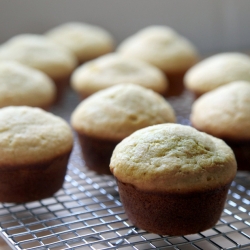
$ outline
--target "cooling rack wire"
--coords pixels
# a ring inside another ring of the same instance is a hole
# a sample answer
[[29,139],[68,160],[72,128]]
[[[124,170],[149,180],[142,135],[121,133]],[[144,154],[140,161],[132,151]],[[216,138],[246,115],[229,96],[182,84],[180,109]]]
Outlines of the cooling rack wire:
[[[116,184],[112,176],[98,175],[86,169],[82,160],[79,146],[76,140],[69,164],[63,188],[56,193],[53,197],[39,201],[21,204],[0,203],[0,226],[1,234],[11,248],[34,250],[51,249],[55,250],[62,249],[111,249],[134,250],[158,249],[187,250],[204,249],[208,250],[225,249],[250,249],[250,175],[246,172],[239,172],[230,189],[223,213],[219,221],[213,228],[197,234],[181,236],[156,235],[134,227],[127,218],[120,201]],[[193,99],[191,94],[185,91],[181,96],[168,99],[176,111],[178,122],[188,125],[191,104]],[[70,90],[63,103],[59,106],[53,108],[53,112],[69,121],[70,114],[79,101],[73,92]]]

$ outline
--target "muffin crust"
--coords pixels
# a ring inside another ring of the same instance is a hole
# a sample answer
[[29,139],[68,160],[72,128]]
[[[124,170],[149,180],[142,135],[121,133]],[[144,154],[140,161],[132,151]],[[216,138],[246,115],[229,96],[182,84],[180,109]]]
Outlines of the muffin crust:
[[48,38],[61,45],[64,46],[72,52],[77,58],[80,63],[90,60],[107,53],[111,52],[114,48],[114,40],[110,33],[103,29],[103,28],[85,23],[75,22],[70,22],[61,25],[50,30],[45,34]]
[[102,89],[104,89],[120,83],[128,82],[140,85],[147,88],[151,89],[161,94],[165,94],[168,86],[168,81],[165,75],[157,68],[145,62],[136,59],[130,58],[125,57],[117,53],[110,53],[89,62],[81,66],[76,70],[74,72],[71,79],[71,84],[74,89],[83,96],[88,96]]
[[186,74],[184,79],[185,87],[197,94],[198,96],[214,89],[218,87],[234,81],[250,81],[250,57],[245,54],[234,52],[230,52],[226,53],[222,53],[214,55],[204,60],[190,68]]
[[161,124],[139,130],[123,140],[115,149],[112,156],[110,165],[111,171],[118,180],[124,183],[130,184],[143,191],[154,191],[159,192],[164,191],[176,193],[183,193],[209,190],[226,185],[232,181],[236,173],[236,164],[234,155],[231,149],[221,140],[204,133],[199,132],[195,129],[190,127],[177,124]]
[[151,90],[132,84],[126,83],[128,84],[121,84],[98,92],[84,100],[74,111],[71,117],[71,121],[72,125],[76,131],[98,138],[113,140],[120,140],[131,134],[136,130],[154,124],[170,122],[176,122],[174,111],[165,99]]
[[190,120],[193,126],[200,130],[220,138],[231,140],[245,141],[250,140],[250,82],[242,81],[236,81],[220,87],[203,95],[193,103]]
[[117,51],[127,56],[137,58],[145,61],[154,65],[162,70],[166,73],[171,73],[172,74],[185,72],[189,68],[195,64],[198,60],[199,56],[197,51],[193,44],[185,38],[180,35],[168,26],[161,26],[150,26],[143,29],[139,31],[130,37],[124,40],[118,47]]
[[0,107],[11,106],[18,106],[25,105],[29,106],[45,108],[50,106],[54,102],[56,95],[56,91],[55,86],[52,80],[46,75],[42,72],[37,70],[18,63],[13,61],[4,61],[0,63]]
[[0,162],[0,166],[15,166],[27,164],[34,164],[38,162],[48,161],[71,151],[73,143],[73,139],[71,130],[66,122],[61,118],[37,108],[25,107],[26,106],[14,107],[11,106],[0,109],[0,155],[1,153]]
[[60,79],[68,77],[76,66],[77,62],[76,58],[66,49],[55,43],[44,36],[40,35],[30,34],[22,34],[13,37],[0,46],[0,61],[7,60],[12,60],[42,71],[53,79]]

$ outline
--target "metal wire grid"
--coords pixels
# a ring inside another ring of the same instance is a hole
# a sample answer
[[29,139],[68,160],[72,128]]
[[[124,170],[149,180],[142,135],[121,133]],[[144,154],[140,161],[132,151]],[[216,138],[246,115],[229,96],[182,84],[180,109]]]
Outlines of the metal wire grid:
[[[139,249],[178,249],[184,250],[201,249],[227,249],[250,248],[250,174],[239,172],[230,189],[224,211],[219,222],[212,229],[196,234],[184,236],[166,236],[153,234],[134,227],[127,219],[120,201],[116,184],[112,176],[100,176],[86,169],[82,160],[78,143],[76,142],[65,179],[64,187],[51,198],[29,203],[15,204],[0,203],[0,227],[3,236],[14,249],[110,249],[134,250]],[[179,102],[179,98],[169,99],[174,107],[178,116],[178,121],[185,124],[189,123],[188,117],[191,97],[185,93],[185,102]],[[71,108],[75,107],[76,101],[75,96],[71,96],[66,100]],[[61,114],[68,120],[69,116],[69,110],[65,109]],[[58,108],[55,113],[60,113],[62,109]]]
[[156,248],[167,249],[235,249],[250,246],[250,206],[250,188],[248,183],[250,178],[247,174],[238,175],[232,186],[228,195],[228,200],[220,220],[214,228],[201,233],[192,235],[175,237],[163,236],[152,234],[136,228],[128,221],[119,198],[116,184],[112,176],[99,176],[92,172],[86,170],[81,164],[81,160],[80,155],[76,152],[70,164],[64,187],[53,197],[39,201],[17,205],[15,204],[1,204],[0,209],[0,217],[2,232],[3,236],[17,249],[152,249]]

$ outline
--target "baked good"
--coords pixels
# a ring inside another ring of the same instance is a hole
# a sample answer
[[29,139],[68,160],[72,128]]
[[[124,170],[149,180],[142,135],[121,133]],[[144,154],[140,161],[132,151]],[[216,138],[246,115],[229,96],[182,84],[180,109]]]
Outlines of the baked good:
[[24,106],[11,106],[0,109],[0,198],[0,202],[12,202],[16,203],[32,201],[42,199],[51,196],[62,187],[69,157],[72,149],[73,142],[73,138],[71,130],[68,124],[62,119],[39,108],[35,108]]
[[168,95],[178,95],[182,93],[183,89],[183,77],[186,71],[192,66],[199,60],[199,56],[196,48],[190,41],[179,34],[171,28],[167,26],[153,25],[155,26],[149,26],[139,31],[126,39],[118,46],[117,51],[122,54],[130,57],[140,59],[152,64],[162,70],[167,76],[169,80],[170,86],[169,90]]
[[194,93],[197,98],[201,95],[218,87],[234,81],[242,80],[243,81],[250,81],[250,57],[246,54],[235,52],[229,52],[223,53],[216,54],[205,59],[198,63],[188,70],[184,78],[185,87]]
[[82,63],[100,56],[104,54],[108,53],[114,50],[115,43],[114,39],[110,33],[101,27],[85,23],[77,22],[68,22],[70,23],[65,23],[54,28],[48,31],[45,35],[52,40],[57,43],[63,46],[70,50],[77,58],[79,63]]
[[100,57],[89,62],[84,64],[76,69],[72,75],[71,80],[71,85],[76,92],[83,98],[84,98],[98,91],[112,86],[118,84],[127,82],[137,84],[142,86],[153,90],[159,93],[164,95],[166,93],[168,86],[168,81],[162,71],[155,67],[147,63],[137,59],[129,58],[123,56],[117,53],[110,53]]
[[53,81],[56,85],[57,89],[57,100],[60,100],[67,84],[70,76],[72,72],[75,68],[77,64],[77,60],[71,52],[57,44],[52,41],[44,36],[40,35],[32,34],[22,34],[13,37],[0,46],[0,61],[11,60],[16,61],[27,66],[37,69],[43,72],[49,76]]
[[0,64],[0,108],[7,106],[20,106],[24,105],[28,106],[39,107],[45,109],[47,109],[54,103],[56,95],[56,91],[55,86],[53,82],[47,75],[40,71],[21,64],[17,62],[13,61],[2,61]]
[[250,170],[250,82],[242,81],[236,81],[220,87],[203,95],[194,102],[192,108],[190,119],[193,126],[199,130],[205,132],[222,139],[233,149],[237,160],[239,170]]
[[101,174],[110,174],[109,165],[111,155],[115,146],[123,139],[138,129],[155,124],[171,122],[175,122],[176,120],[173,109],[163,97],[153,91],[134,84],[120,84],[100,91],[87,98],[78,105],[71,116],[71,123],[79,138],[82,149],[82,154],[88,168],[93,170]]
[[234,155],[231,149],[221,140],[204,133],[198,131],[191,127],[178,124],[161,124],[141,129],[126,138],[116,146],[111,159],[110,168],[117,181],[120,197],[127,215],[131,222],[139,228],[155,233],[165,235],[183,235],[195,233],[208,229],[215,225],[219,219],[223,209],[229,187],[236,174],[236,163]]

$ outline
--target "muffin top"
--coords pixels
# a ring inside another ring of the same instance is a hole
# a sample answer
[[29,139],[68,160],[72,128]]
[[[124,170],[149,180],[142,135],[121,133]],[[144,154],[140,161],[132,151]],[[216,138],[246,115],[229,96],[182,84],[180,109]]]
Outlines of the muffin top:
[[191,121],[194,127],[200,130],[208,133],[220,138],[232,140],[250,140],[250,82],[242,81],[236,81],[220,87],[203,95],[193,103],[191,114]]
[[0,46],[0,61],[9,60],[13,60],[19,62],[23,64],[42,71],[53,79],[63,78],[68,76],[73,70],[76,66],[77,62],[76,58],[66,49],[55,43],[49,39],[45,37],[40,35],[30,34],[23,34],[15,36]]
[[48,31],[45,35],[51,39],[55,42],[64,46],[68,49],[73,52],[76,57],[78,58],[79,62],[83,62],[97,57],[112,51],[114,48],[114,40],[110,33],[103,28],[85,23],[75,22],[69,22],[71,23],[66,23],[52,29]]
[[137,85],[126,83],[128,84],[120,84],[98,92],[89,97],[80,103],[73,113],[71,119],[72,125],[77,132],[86,134],[93,137],[112,140],[121,140],[135,131],[141,128],[155,124],[171,122],[175,122],[176,120],[173,109],[163,97],[153,91]]
[[94,93],[99,90],[121,83],[128,82],[140,85],[144,87],[149,88],[157,92],[162,94],[166,92],[168,85],[168,81],[166,77],[161,70],[147,63],[140,60],[125,57],[117,53],[110,53],[110,54],[102,56],[89,62],[84,64],[74,71],[71,80],[71,85],[75,90],[83,95],[90,95]]
[[53,103],[56,93],[55,87],[53,82],[47,75],[40,71],[26,66],[21,64],[14,61],[4,61],[0,63],[0,107],[11,106],[22,106],[22,105],[38,107],[46,107]]
[[185,76],[184,81],[186,87],[196,93],[200,95],[221,86],[233,81],[243,80],[244,81],[250,81],[250,57],[245,54],[235,52],[222,53],[217,54],[205,59],[188,70]]
[[62,119],[48,112],[43,111],[42,109],[23,106],[16,107],[10,106],[9,107],[1,108],[0,113],[0,166],[4,167],[9,166],[20,166],[26,164],[30,164],[48,161],[69,152],[72,148],[73,142],[73,138],[71,130],[68,124]]
[[235,176],[237,167],[235,158],[231,149],[221,140],[204,133],[198,131],[192,127],[176,124],[161,124],[159,125],[151,126],[137,131],[118,144],[113,152],[111,159],[110,168],[115,177],[120,181],[134,186],[139,189],[146,191],[171,192],[184,193],[209,190],[229,184]]
[[182,73],[195,64],[198,60],[198,54],[196,49],[192,43],[169,27],[165,26],[150,26],[141,30],[130,37],[126,39],[118,46],[117,51],[127,56],[136,58],[141,59],[156,66],[165,72],[173,74],[178,73]]

